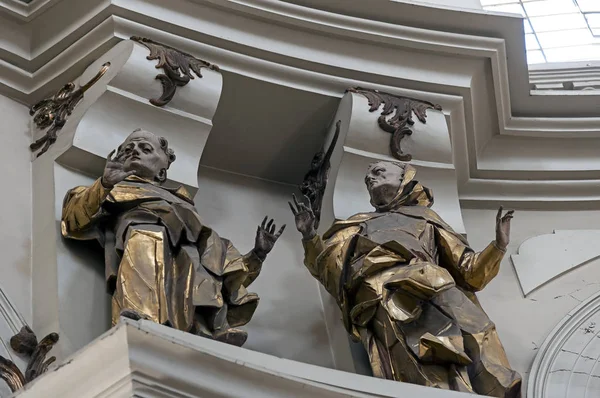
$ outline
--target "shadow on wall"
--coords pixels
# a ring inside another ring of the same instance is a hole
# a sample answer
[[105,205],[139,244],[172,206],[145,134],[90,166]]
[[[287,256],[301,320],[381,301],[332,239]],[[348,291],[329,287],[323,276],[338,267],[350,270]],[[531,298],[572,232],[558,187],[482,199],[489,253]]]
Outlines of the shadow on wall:
[[289,359],[332,368],[333,361],[317,283],[303,265],[303,250],[299,233],[294,230],[294,219],[287,202],[296,189],[294,185],[279,184],[228,173],[222,171],[201,167],[199,171],[199,190],[195,199],[197,208],[204,222],[223,236],[231,240],[243,254],[253,247],[257,224],[267,215],[274,218],[277,225],[287,224],[287,228],[264,263],[261,274],[248,290],[258,293],[261,299],[254,317],[246,327],[249,335],[245,348]]

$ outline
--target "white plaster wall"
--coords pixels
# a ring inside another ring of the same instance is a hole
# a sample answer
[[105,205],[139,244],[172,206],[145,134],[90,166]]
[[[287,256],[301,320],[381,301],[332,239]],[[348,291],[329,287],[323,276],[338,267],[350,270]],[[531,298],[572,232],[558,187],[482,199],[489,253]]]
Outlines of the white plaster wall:
[[[517,210],[512,224],[511,241],[498,276],[478,295],[485,310],[496,325],[512,366],[523,375],[526,380],[538,348],[559,321],[571,310],[592,294],[600,289],[600,260],[592,261],[563,275],[541,287],[524,298],[513,267],[509,258],[511,254],[515,253],[522,242],[533,236],[552,233],[556,229],[600,229],[600,211],[547,211]],[[463,218],[470,243],[475,250],[482,250],[494,237],[495,209],[463,209]]]
[[[264,264],[262,273],[249,290],[258,293],[261,299],[254,317],[247,327],[249,338],[244,348],[298,361],[328,367],[334,367],[318,285],[302,264],[303,254],[300,234],[294,229],[294,220],[287,203],[296,187],[233,174],[201,166],[199,174],[199,190],[195,198],[196,204],[203,221],[224,237],[229,238],[243,254],[253,248],[257,226],[266,215],[275,218],[277,225],[287,224],[287,228]],[[103,254],[96,242],[65,240],[58,233],[57,242],[58,315],[60,324],[62,352],[68,353],[75,352],[110,328],[110,312],[109,297],[105,292]],[[58,232],[62,200],[67,190],[77,185],[90,185],[93,179],[55,163],[55,223]]]
[[4,96],[0,96],[0,113],[2,140],[0,147],[0,159],[2,159],[2,195],[0,195],[0,249],[2,256],[0,286],[14,305],[23,315],[26,321],[30,324],[32,315],[31,305],[31,172],[29,147],[30,141],[28,108]]
[[246,328],[250,335],[244,347],[280,357],[327,367],[334,366],[317,282],[304,267],[301,235],[296,231],[293,216],[287,203],[296,187],[228,173],[201,166],[199,173],[199,190],[195,198],[196,205],[203,220],[223,237],[229,238],[243,254],[253,248],[257,226],[267,214],[275,219],[278,227],[284,223],[288,226],[263,265],[262,273],[248,290],[258,293],[261,299],[255,315]]
[[56,274],[58,286],[58,313],[60,328],[60,346],[64,354],[70,354],[82,348],[111,327],[111,318],[110,297],[106,292],[104,257],[104,252],[97,241],[82,241],[63,239],[60,233],[60,226],[63,198],[68,190],[79,185],[89,186],[95,179],[64,167],[54,162],[55,196],[55,214],[57,269]]

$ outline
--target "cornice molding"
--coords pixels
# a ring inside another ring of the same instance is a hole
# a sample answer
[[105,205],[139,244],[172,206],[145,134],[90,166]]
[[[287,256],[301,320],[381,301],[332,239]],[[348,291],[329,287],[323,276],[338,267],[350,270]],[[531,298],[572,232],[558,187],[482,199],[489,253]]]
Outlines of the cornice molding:
[[78,352],[15,395],[20,398],[38,398],[52,396],[67,398],[110,397],[146,397],[150,398],[179,397],[183,398],[224,396],[235,397],[250,397],[315,396],[332,398],[353,397],[379,397],[417,396],[425,398],[467,398],[465,394],[349,373],[284,359],[218,342],[145,321],[136,322],[123,320],[119,324]]
[[[346,88],[358,85],[400,95],[416,97],[442,105],[451,130],[461,199],[471,202],[490,202],[490,198],[521,204],[544,202],[559,207],[569,203],[599,200],[600,158],[591,152],[600,144],[600,117],[578,117],[596,114],[595,95],[585,91],[585,97],[545,94],[544,101],[532,101],[528,84],[524,89],[520,83],[528,79],[523,54],[516,56],[524,38],[514,29],[520,25],[519,19],[478,12],[470,13],[384,0],[374,0],[383,7],[376,12],[373,4],[349,0],[347,13],[328,11],[275,0],[177,0],[167,6],[155,0],[97,0],[85,9],[71,6],[78,0],[63,0],[30,19],[31,27],[44,22],[57,24],[51,35],[32,41],[28,49],[24,43],[20,52],[0,44],[0,92],[30,104],[79,75],[85,66],[117,42],[135,35],[149,37],[192,53],[201,53],[224,70],[307,91],[341,98]],[[432,18],[457,16],[456,25],[468,15],[473,20],[468,33],[458,33],[461,28]],[[412,14],[421,15],[428,10],[433,15],[419,22],[419,27],[394,24],[394,18],[404,21]],[[54,22],[56,14],[70,8],[75,10],[61,20]],[[382,13],[391,8],[403,17],[385,17]],[[527,182],[528,186],[512,195],[504,195]],[[575,183],[584,195],[579,196],[569,189]],[[518,115],[529,114],[537,108],[536,117]],[[376,19],[360,18],[376,13]]]

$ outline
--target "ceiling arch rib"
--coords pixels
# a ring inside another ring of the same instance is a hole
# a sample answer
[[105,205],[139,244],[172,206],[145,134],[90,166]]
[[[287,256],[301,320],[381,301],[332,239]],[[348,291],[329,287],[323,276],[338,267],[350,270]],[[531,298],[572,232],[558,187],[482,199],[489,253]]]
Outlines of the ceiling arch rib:
[[[72,7],[75,0],[62,0],[43,10],[21,25],[22,33],[37,34],[29,43],[0,42],[0,91],[29,104],[76,75],[96,56],[121,39],[136,35],[152,37],[190,52],[197,52],[236,73],[303,90],[341,98],[346,87],[358,84],[401,94],[411,92],[433,102],[447,103],[446,114],[451,128],[461,195],[466,202],[487,203],[501,198],[515,203],[550,203],[553,207],[566,202],[600,202],[600,164],[588,149],[600,145],[600,117],[576,117],[595,114],[594,93],[583,97],[557,94],[545,95],[543,101],[529,93],[529,82],[519,86],[528,78],[524,55],[514,56],[523,45],[523,39],[513,32],[522,22],[518,19],[481,12],[468,13],[384,0],[374,0],[367,5],[357,0],[348,0],[346,12],[307,7],[313,0],[294,0],[302,5],[273,0],[174,0],[168,4],[155,0],[95,0],[91,8]],[[45,31],[55,33],[39,36],[39,24],[50,24]],[[14,22],[15,18],[5,10],[0,19]],[[511,151],[511,163],[502,162],[502,154]],[[469,33],[460,22],[465,18],[470,18]],[[14,48],[21,48],[21,57]],[[535,157],[528,156],[535,149]],[[579,188],[569,191],[574,184]]]

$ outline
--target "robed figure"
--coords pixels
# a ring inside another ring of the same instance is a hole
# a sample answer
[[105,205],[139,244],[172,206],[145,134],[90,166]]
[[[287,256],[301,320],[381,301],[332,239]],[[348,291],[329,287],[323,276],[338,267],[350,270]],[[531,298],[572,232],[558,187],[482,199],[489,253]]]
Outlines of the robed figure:
[[496,239],[481,252],[474,252],[463,237],[457,233],[430,208],[433,203],[433,193],[415,180],[415,169],[407,164],[392,162],[380,162],[370,165],[365,180],[375,212],[357,214],[346,220],[336,221],[321,238],[314,229],[314,215],[310,207],[294,198],[295,205],[290,205],[295,216],[297,229],[302,233],[306,267],[336,300],[342,312],[345,327],[354,339],[362,342],[368,354],[374,376],[389,379],[445,389],[498,397],[521,397],[521,377],[510,366],[494,325],[483,310],[474,293],[484,288],[497,274],[508,243],[512,210],[503,216],[499,209],[496,225]]
[[232,344],[242,345],[247,337],[246,332],[238,328],[250,320],[258,304],[258,296],[245,290],[259,275],[263,262],[284,229],[275,232],[275,225],[266,218],[258,228],[254,248],[244,256],[228,241],[202,222],[194,206],[193,199],[184,187],[168,188],[161,186],[167,180],[167,170],[176,157],[169,147],[167,140],[152,133],[137,129],[119,147],[115,158],[112,152],[108,157],[103,176],[88,187],[80,186],[69,190],[64,201],[61,227],[63,237],[75,239],[97,239],[104,248],[107,289],[112,296],[112,324],[116,324],[120,316],[136,319],[146,319],[178,329]]

